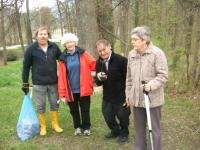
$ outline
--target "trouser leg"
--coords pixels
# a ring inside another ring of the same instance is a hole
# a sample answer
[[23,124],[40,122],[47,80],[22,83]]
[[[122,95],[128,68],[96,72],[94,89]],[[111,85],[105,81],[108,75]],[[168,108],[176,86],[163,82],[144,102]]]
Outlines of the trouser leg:
[[37,85],[33,85],[33,98],[36,102],[37,110],[38,113],[45,113],[46,109],[46,102],[47,90],[47,86]]
[[111,131],[113,134],[117,134],[118,135],[120,131],[119,125],[116,120],[115,115],[115,113],[113,107],[114,107],[113,104],[105,101],[103,101],[102,106],[102,112],[106,123],[111,130]]
[[145,150],[147,149],[146,136],[146,112],[145,108],[141,108],[135,107],[133,109],[134,114],[134,118],[135,134],[135,139],[134,150]]
[[58,98],[58,89],[57,84],[53,84],[55,85],[48,85],[47,87],[48,99],[50,106],[50,110],[53,111],[57,111],[59,107],[58,102],[57,104]]
[[73,119],[74,128],[77,129],[75,128],[80,128],[81,126],[80,121],[80,117],[79,106],[80,94],[73,94],[74,98],[74,102],[68,102],[69,107],[70,109],[70,113]]
[[117,116],[119,120],[120,124],[120,129],[121,127],[120,132],[120,136],[124,137],[128,137],[129,133],[128,126],[129,126],[129,122],[130,108],[124,107],[123,104],[119,103],[121,104],[116,104],[117,106]]
[[81,114],[82,124],[82,128],[83,130],[90,129],[91,124],[90,119],[90,96],[83,96],[85,97],[81,97],[80,102]]
[[161,128],[160,124],[161,116],[161,106],[153,108],[150,109],[151,117],[152,128],[153,142],[154,150],[161,150]]

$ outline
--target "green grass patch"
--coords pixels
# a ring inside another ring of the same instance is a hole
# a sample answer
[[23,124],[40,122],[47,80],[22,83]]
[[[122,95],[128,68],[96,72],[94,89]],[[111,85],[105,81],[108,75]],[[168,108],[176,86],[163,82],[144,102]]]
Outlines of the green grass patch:
[[[134,136],[133,115],[130,116],[130,135],[129,142],[123,145],[119,145],[115,140],[105,140],[104,136],[109,130],[104,121],[101,110],[102,94],[100,93],[96,93],[92,96],[91,109],[91,120],[92,128],[91,126],[92,135],[88,137],[82,136],[76,137],[73,135],[74,131],[73,126],[72,119],[69,112],[69,107],[61,103],[59,111],[59,120],[60,126],[64,128],[64,133],[58,134],[52,131],[50,124],[50,115],[47,102],[47,110],[46,114],[47,118],[47,137],[42,137],[38,135],[31,139],[24,142],[20,141],[16,134],[16,126],[20,111],[24,96],[21,90],[21,75],[22,61],[9,62],[6,67],[0,67],[0,94],[1,92],[0,101],[0,119],[1,117],[0,126],[0,150],[8,150],[12,149],[17,150],[56,150],[120,150],[124,149],[129,150],[133,150]],[[195,150],[200,148],[200,107],[199,98],[190,100],[186,97],[181,96],[174,98],[168,96],[168,93],[166,96],[166,102],[163,108],[163,113],[161,125],[162,125],[162,136],[163,150]],[[33,103],[35,107],[35,102],[33,99]]]

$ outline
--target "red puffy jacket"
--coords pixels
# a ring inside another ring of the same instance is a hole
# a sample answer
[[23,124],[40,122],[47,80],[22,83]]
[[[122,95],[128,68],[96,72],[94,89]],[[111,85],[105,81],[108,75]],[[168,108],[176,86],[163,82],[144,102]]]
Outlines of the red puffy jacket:
[[[87,51],[83,50],[84,51],[79,52],[80,56],[80,96],[89,96],[93,94],[93,80],[91,75],[91,71],[95,71],[96,65],[96,61]],[[59,61],[58,64],[58,89],[59,97],[62,98],[66,98],[66,101],[69,102],[74,101],[73,94],[70,86],[70,82],[68,79],[67,71],[66,70],[66,66],[65,62],[61,61]]]

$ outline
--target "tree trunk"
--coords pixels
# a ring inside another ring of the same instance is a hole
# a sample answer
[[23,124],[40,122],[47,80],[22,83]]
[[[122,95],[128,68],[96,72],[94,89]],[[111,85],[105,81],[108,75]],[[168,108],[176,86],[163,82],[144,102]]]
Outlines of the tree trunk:
[[148,26],[149,24],[149,5],[148,0],[145,0],[144,3],[144,22],[143,23]]
[[72,13],[74,13],[70,11],[69,4],[66,2],[64,5],[64,10],[65,8],[64,12],[65,10],[65,20],[66,24],[65,27],[66,25],[65,30],[68,32],[77,32],[74,30],[74,26],[72,22],[74,22],[71,20],[75,20],[75,16],[73,19]]
[[26,0],[26,12],[27,10],[26,19],[26,31],[27,43],[28,45],[32,43],[33,42],[32,39],[32,33],[31,26],[30,15],[29,4],[29,0]]
[[3,49],[3,51],[0,50],[0,65],[7,65],[7,61],[6,50],[6,43],[5,34],[4,19],[4,5],[3,0],[1,0],[1,22],[0,20],[1,24],[1,41]]
[[19,12],[18,3],[17,5],[18,0],[15,0],[15,7],[16,19],[15,17],[16,21],[17,24],[19,37],[21,46],[23,53],[25,50],[24,49],[24,45],[22,33],[20,21],[20,16]]
[[96,6],[96,4],[94,0],[75,0],[76,8],[77,26],[77,31],[79,39],[79,46],[85,48],[89,50],[91,54],[95,55],[95,50],[94,52],[95,46],[95,44],[98,39],[98,29],[95,10]]
[[130,1],[128,0],[126,1],[124,1],[120,7],[120,21],[119,25],[120,23],[119,29],[120,29],[119,31],[120,39],[124,39],[122,40],[126,42],[124,43],[121,42],[121,49],[125,56],[126,54],[127,56],[128,50],[129,37],[128,34],[129,36],[128,31],[129,33],[128,29],[129,15],[129,9]]
[[63,22],[61,10],[60,5],[61,2],[58,0],[56,0],[58,12],[59,14],[59,20],[61,32],[61,35],[62,37],[64,32],[63,31]]
[[134,11],[135,19],[134,18],[135,22],[134,20],[135,24],[135,27],[139,25],[139,0],[135,0],[135,7]]
[[200,78],[200,52],[199,54],[200,48],[200,27],[199,29],[200,25],[200,8],[197,8],[196,10],[195,17],[196,23],[195,27],[196,31],[195,33],[195,37],[196,41],[195,39],[194,52],[193,61],[194,61],[193,65],[192,69],[193,68],[192,74],[194,78],[193,84],[195,88],[198,87]]
[[102,38],[107,39],[111,44],[113,48],[114,45],[114,37],[103,29],[104,28],[106,28],[109,32],[114,33],[114,18],[112,8],[112,0],[97,0],[97,13],[98,27],[100,34],[100,38]]
[[160,3],[161,15],[160,26],[161,24],[160,29],[161,29],[160,32],[161,30],[160,35],[161,33],[160,37],[161,36],[160,40],[161,38],[160,45],[160,46],[162,49],[165,48],[166,42],[166,38],[168,37],[166,31],[166,27],[165,27],[167,19],[166,20],[167,16],[166,13],[167,15],[167,10],[166,6],[167,8],[166,0],[161,0]]
[[192,37],[191,33],[192,35],[193,20],[193,15],[191,14],[186,18],[185,22],[186,20],[185,29],[186,33],[185,40],[185,48],[186,64],[186,70],[187,82],[187,86],[189,86],[190,82],[190,75],[189,71],[190,63],[190,59],[191,47]]

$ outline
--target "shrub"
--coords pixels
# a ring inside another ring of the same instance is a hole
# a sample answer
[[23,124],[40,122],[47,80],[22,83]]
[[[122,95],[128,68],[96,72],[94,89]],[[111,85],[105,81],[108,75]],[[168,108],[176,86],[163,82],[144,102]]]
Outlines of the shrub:
[[23,54],[22,53],[21,51],[17,50],[13,50],[15,49],[11,50],[7,50],[7,61],[15,61],[19,58],[21,58]]

